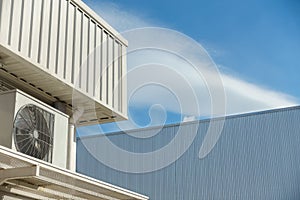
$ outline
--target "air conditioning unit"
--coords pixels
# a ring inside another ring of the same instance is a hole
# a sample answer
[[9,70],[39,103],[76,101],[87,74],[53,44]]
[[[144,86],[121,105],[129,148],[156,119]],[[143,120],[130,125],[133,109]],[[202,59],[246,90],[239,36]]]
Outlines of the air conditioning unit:
[[53,164],[60,167],[65,168],[67,164],[68,124],[68,116],[48,105],[38,100],[19,90],[11,90],[11,91],[0,92],[0,126],[1,130],[0,139],[0,145],[4,146],[33,157]]

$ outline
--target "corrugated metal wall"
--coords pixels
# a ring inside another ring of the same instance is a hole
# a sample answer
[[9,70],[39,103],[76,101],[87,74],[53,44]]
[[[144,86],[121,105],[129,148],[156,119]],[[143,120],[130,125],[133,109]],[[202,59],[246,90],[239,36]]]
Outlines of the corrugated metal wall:
[[[237,199],[256,199],[267,200],[282,199],[296,200],[300,199],[300,107],[229,117],[227,119],[220,139],[211,153],[201,161],[198,157],[199,150],[210,121],[200,121],[197,135],[193,143],[183,156],[174,163],[164,169],[150,173],[138,174],[133,174],[116,171],[104,165],[95,159],[86,149],[83,143],[97,150],[97,142],[104,138],[100,136],[83,138],[78,140],[77,151],[77,171],[84,174],[139,192],[148,196],[153,200],[189,200],[212,199],[226,199],[230,200]],[[136,139],[120,133],[109,135],[110,140],[122,148],[135,152],[146,152],[155,150],[167,144],[175,135],[178,125],[164,127],[156,136],[146,139]],[[186,134],[195,127],[197,123],[188,123],[184,125],[187,130]],[[137,131],[142,135],[146,135],[149,129]],[[106,156],[111,156],[108,151]],[[111,158],[117,161],[119,158]],[[137,166],[144,163],[136,163]]]
[[[41,69],[49,73],[70,86],[77,86],[81,92],[115,110],[127,115],[125,89],[126,80],[119,82],[126,71],[126,61],[123,55],[126,53],[126,41],[120,36],[108,25],[104,22],[83,3],[77,0],[0,0],[0,45],[6,48],[29,61]],[[95,51],[95,56],[87,57]]]

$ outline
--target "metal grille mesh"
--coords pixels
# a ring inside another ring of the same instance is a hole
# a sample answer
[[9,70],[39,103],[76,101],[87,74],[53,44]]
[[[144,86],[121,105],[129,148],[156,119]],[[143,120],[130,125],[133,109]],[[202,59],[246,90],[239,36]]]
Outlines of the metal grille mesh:
[[53,142],[54,115],[32,104],[29,104],[22,107],[18,112],[15,119],[14,124],[14,136],[16,148],[18,151],[24,153],[28,155],[48,162],[52,162]]

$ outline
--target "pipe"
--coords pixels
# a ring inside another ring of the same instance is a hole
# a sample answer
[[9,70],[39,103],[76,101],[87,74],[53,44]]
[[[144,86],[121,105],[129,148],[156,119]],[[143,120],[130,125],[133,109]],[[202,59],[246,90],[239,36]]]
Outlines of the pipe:
[[[84,111],[84,109],[80,108],[76,109],[75,109],[69,119],[68,135],[67,154],[67,159],[66,168],[70,170],[75,172],[76,170],[76,130],[75,125],[79,118],[80,118]],[[66,113],[66,107],[64,103],[58,101],[54,103],[54,107],[62,112]]]
[[67,169],[68,169],[75,172],[76,170],[76,130],[75,125],[77,121],[83,113],[84,110],[80,108],[75,110],[74,111],[72,115],[69,120],[68,140],[67,159]]
[[68,142],[67,159],[67,169],[68,169],[75,172],[76,170],[76,134],[75,125],[71,123],[69,123],[68,138]]

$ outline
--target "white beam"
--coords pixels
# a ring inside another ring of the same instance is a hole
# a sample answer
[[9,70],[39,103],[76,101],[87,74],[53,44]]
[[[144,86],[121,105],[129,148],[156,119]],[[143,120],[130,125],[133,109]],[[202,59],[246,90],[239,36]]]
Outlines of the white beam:
[[39,176],[39,172],[40,168],[38,165],[33,165],[35,166],[26,167],[14,168],[4,169],[0,169],[0,185],[2,185],[5,181],[13,179],[27,178]]

